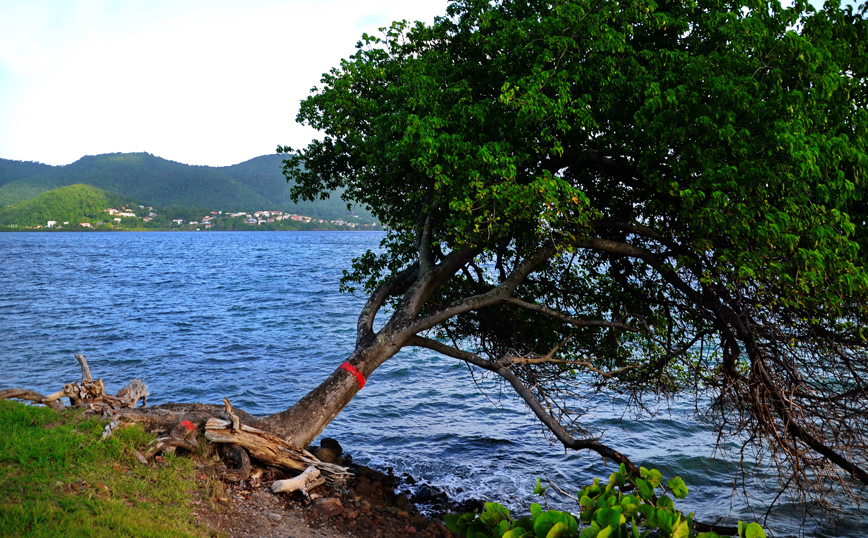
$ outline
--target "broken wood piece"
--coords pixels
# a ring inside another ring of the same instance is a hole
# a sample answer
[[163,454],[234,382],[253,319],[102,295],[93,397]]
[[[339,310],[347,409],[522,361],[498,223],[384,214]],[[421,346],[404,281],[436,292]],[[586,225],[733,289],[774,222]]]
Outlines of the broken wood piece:
[[135,449],[129,449],[127,452],[132,454],[135,459],[141,464],[147,466],[149,465],[148,460],[145,456]]
[[173,453],[176,448],[182,448],[190,452],[195,452],[198,448],[198,443],[195,432],[195,425],[189,421],[185,420],[179,422],[172,427],[166,436],[156,439],[155,444],[148,452],[147,457],[149,458],[160,452],[169,453]]
[[0,400],[9,399],[17,399],[31,401],[45,404],[57,411],[65,409],[65,405],[60,401],[55,400],[49,401],[45,401],[46,397],[41,394],[31,390],[14,388],[0,390]]
[[79,383],[75,382],[63,385],[63,390],[45,397],[41,402],[46,404],[64,397],[69,398],[71,405],[76,406],[103,403],[114,409],[125,408],[135,408],[140,398],[144,400],[144,407],[149,392],[145,383],[139,379],[135,379],[115,395],[106,394],[104,385],[100,377],[95,381]]
[[87,383],[93,381],[86,358],[81,354],[79,353],[74,355],[81,367],[82,373],[82,383]]
[[146,384],[138,378],[131,381],[112,398],[116,399],[120,408],[136,408],[139,400],[143,400],[142,407],[147,407],[147,398],[150,394]]
[[229,443],[238,445],[247,449],[252,457],[271,465],[296,472],[302,472],[311,466],[315,466],[329,483],[336,484],[343,484],[352,476],[347,468],[319,461],[315,456],[304,450],[294,446],[280,438],[264,431],[241,424],[237,430],[232,431],[232,422],[211,417],[205,425],[205,438],[216,443]]
[[0,400],[11,398],[28,400],[44,404],[56,410],[62,410],[66,408],[60,398],[69,398],[71,406],[91,405],[91,410],[95,406],[106,406],[113,409],[129,408],[133,410],[141,399],[142,407],[146,406],[149,393],[146,384],[139,379],[134,379],[123,388],[115,395],[106,394],[104,383],[100,378],[93,380],[86,358],[81,353],[74,355],[81,367],[82,373],[82,380],[64,384],[62,390],[56,393],[44,396],[34,391],[22,389],[10,389],[0,390]]
[[236,431],[240,429],[240,420],[238,416],[233,412],[232,406],[228,398],[229,397],[224,397],[223,402],[225,406],[226,413],[231,421],[232,425],[232,431]]
[[302,474],[290,479],[274,481],[271,488],[274,493],[301,491],[305,498],[310,498],[309,491],[325,483],[325,479],[320,476],[320,471],[314,466],[309,466]]
[[104,402],[106,397],[104,385],[100,377],[95,381],[80,382],[75,382],[63,385],[63,390],[45,397],[42,403],[48,403],[59,399],[65,397],[69,398],[71,405],[74,406],[82,405],[91,402]]
[[115,420],[110,422],[106,425],[102,434],[101,439],[104,440],[112,436],[113,430],[119,426],[119,422]]

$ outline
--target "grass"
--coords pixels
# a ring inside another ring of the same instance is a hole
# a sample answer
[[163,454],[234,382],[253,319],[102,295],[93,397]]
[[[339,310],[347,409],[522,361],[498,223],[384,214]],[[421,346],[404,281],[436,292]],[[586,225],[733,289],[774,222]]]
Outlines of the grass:
[[164,465],[146,467],[138,463],[127,451],[134,449],[144,452],[153,437],[137,425],[116,429],[108,440],[100,440],[105,421],[74,412],[57,413],[49,409],[0,400],[0,537],[208,537],[210,530],[197,524],[192,514],[198,486],[193,458],[166,456]]

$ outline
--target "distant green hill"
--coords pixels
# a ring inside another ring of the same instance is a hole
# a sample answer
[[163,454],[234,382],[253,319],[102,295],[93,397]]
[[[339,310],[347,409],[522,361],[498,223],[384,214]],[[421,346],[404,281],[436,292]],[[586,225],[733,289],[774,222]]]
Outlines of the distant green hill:
[[0,159],[0,186],[4,185],[7,183],[31,177],[51,170],[53,166],[35,162],[17,161]]
[[192,166],[170,161],[145,153],[117,153],[84,157],[66,166],[53,166],[0,159],[0,207],[34,198],[37,194],[61,187],[77,184],[85,184],[140,200],[148,205],[168,207],[175,206],[227,211],[277,210],[326,219],[343,219],[364,222],[374,221],[369,213],[361,211],[348,212],[344,203],[336,195],[328,200],[293,204],[289,196],[290,188],[282,174],[283,155],[267,155],[227,167]]
[[217,169],[222,170],[248,187],[262,197],[273,202],[275,209],[319,218],[330,219],[347,218],[348,215],[356,215],[362,222],[370,222],[374,220],[370,213],[360,208],[355,209],[348,214],[345,203],[336,191],[328,200],[318,200],[313,202],[301,201],[297,204],[292,203],[290,192],[291,184],[287,183],[282,171],[284,155],[273,154],[261,156],[242,163]]
[[47,190],[39,180],[38,176],[50,172],[54,167],[39,163],[0,159],[0,207],[31,198]]
[[90,222],[104,217],[104,209],[111,207],[119,207],[136,202],[127,197],[107,192],[89,185],[77,184],[42,193],[32,199],[20,202],[12,206],[0,208],[0,226],[16,225],[22,227],[46,226],[47,221],[54,220],[60,223],[67,221],[73,223]]

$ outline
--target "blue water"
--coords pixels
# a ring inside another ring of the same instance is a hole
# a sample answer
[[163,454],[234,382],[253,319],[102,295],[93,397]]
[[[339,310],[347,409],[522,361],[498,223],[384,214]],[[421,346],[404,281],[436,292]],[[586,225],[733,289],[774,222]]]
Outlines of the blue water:
[[[81,351],[112,393],[136,376],[142,378],[150,388],[149,404],[168,402],[218,403],[227,395],[234,405],[258,415],[285,409],[325,378],[352,350],[361,298],[338,293],[338,280],[354,256],[378,245],[380,232],[153,232],[145,233],[0,233],[0,388],[23,387],[50,394],[81,375],[73,354]],[[424,350],[407,349],[385,363],[324,433],[340,440],[356,461],[410,475],[445,489],[455,497],[495,499],[517,509],[539,499],[530,495],[538,477],[548,477],[570,492],[597,476],[606,477],[613,471],[592,453],[568,453],[547,443],[536,421],[514,397],[489,380],[481,383],[489,395],[482,395],[463,364]],[[701,424],[689,418],[693,402],[676,402],[673,412],[637,422],[605,398],[597,398],[590,425],[607,429],[604,441],[644,465],[660,469],[666,477],[680,474],[690,486],[690,495],[677,506],[707,521],[719,516],[755,520],[762,510],[752,513],[731,486],[729,470],[722,461],[711,457],[715,437]],[[812,536],[861,536],[868,514],[854,508],[845,510],[840,524],[820,523]],[[768,524],[778,537],[797,534],[800,520],[783,505]],[[553,494],[548,498],[551,506],[576,511],[574,502]],[[762,501],[768,491],[759,487],[751,492]]]

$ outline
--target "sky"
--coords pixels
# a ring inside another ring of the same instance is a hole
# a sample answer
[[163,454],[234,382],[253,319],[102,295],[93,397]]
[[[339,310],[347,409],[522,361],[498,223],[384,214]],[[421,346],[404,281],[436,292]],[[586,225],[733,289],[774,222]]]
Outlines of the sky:
[[397,19],[429,21],[445,13],[447,0],[247,0],[240,2],[233,0],[0,0],[0,158],[64,165],[84,156],[115,152],[147,152],[173,161],[197,165],[226,166],[274,152],[277,144],[300,148],[319,135],[312,129],[294,122],[299,104],[324,73],[355,52],[355,44],[364,32],[379,35],[378,29]]

